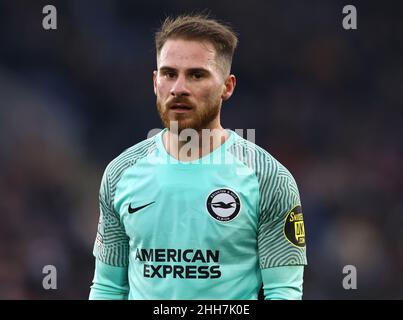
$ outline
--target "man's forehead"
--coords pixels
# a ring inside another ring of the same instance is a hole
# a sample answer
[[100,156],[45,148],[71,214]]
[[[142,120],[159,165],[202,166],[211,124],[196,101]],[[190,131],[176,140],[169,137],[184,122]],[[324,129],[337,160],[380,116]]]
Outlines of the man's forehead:
[[216,65],[215,56],[216,52],[214,47],[211,43],[207,42],[177,39],[169,39],[164,45],[161,50],[158,60],[159,66],[164,65],[164,66],[192,68],[212,65]]

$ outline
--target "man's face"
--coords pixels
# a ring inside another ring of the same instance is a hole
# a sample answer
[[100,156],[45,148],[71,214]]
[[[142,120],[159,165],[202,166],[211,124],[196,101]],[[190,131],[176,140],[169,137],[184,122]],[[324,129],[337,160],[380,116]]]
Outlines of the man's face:
[[[198,131],[205,128],[213,129],[219,126],[219,117],[222,101],[229,98],[235,86],[235,76],[230,76],[225,79],[220,67],[217,63],[215,47],[210,43],[178,39],[172,39],[166,41],[157,60],[158,70],[153,72],[154,89],[157,99],[157,106],[160,116],[165,127],[170,127],[170,121],[177,121],[179,131],[188,128],[192,128]],[[227,81],[232,82],[228,85]]]

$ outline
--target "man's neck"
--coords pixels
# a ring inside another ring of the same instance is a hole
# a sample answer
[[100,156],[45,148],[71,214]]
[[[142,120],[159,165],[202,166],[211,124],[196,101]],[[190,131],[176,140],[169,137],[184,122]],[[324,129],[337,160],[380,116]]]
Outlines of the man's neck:
[[193,161],[205,156],[217,149],[228,139],[229,135],[227,131],[220,126],[214,129],[204,129],[199,131],[191,130],[182,131],[179,133],[168,130],[163,137],[164,146],[169,154],[176,159],[180,161]]

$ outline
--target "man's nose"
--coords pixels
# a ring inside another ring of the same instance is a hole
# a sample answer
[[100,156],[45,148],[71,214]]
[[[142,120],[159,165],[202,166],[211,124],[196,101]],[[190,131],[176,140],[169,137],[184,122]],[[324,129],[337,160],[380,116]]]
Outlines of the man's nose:
[[171,89],[170,93],[174,96],[188,96],[189,94],[189,89],[188,91],[186,80],[184,76],[178,76]]

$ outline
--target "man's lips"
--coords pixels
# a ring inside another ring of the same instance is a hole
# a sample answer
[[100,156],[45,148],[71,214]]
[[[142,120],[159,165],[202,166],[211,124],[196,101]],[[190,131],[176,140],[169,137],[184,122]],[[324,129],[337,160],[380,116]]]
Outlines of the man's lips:
[[180,103],[175,103],[169,106],[169,110],[174,112],[177,113],[185,113],[191,111],[193,109],[192,106],[186,104]]

